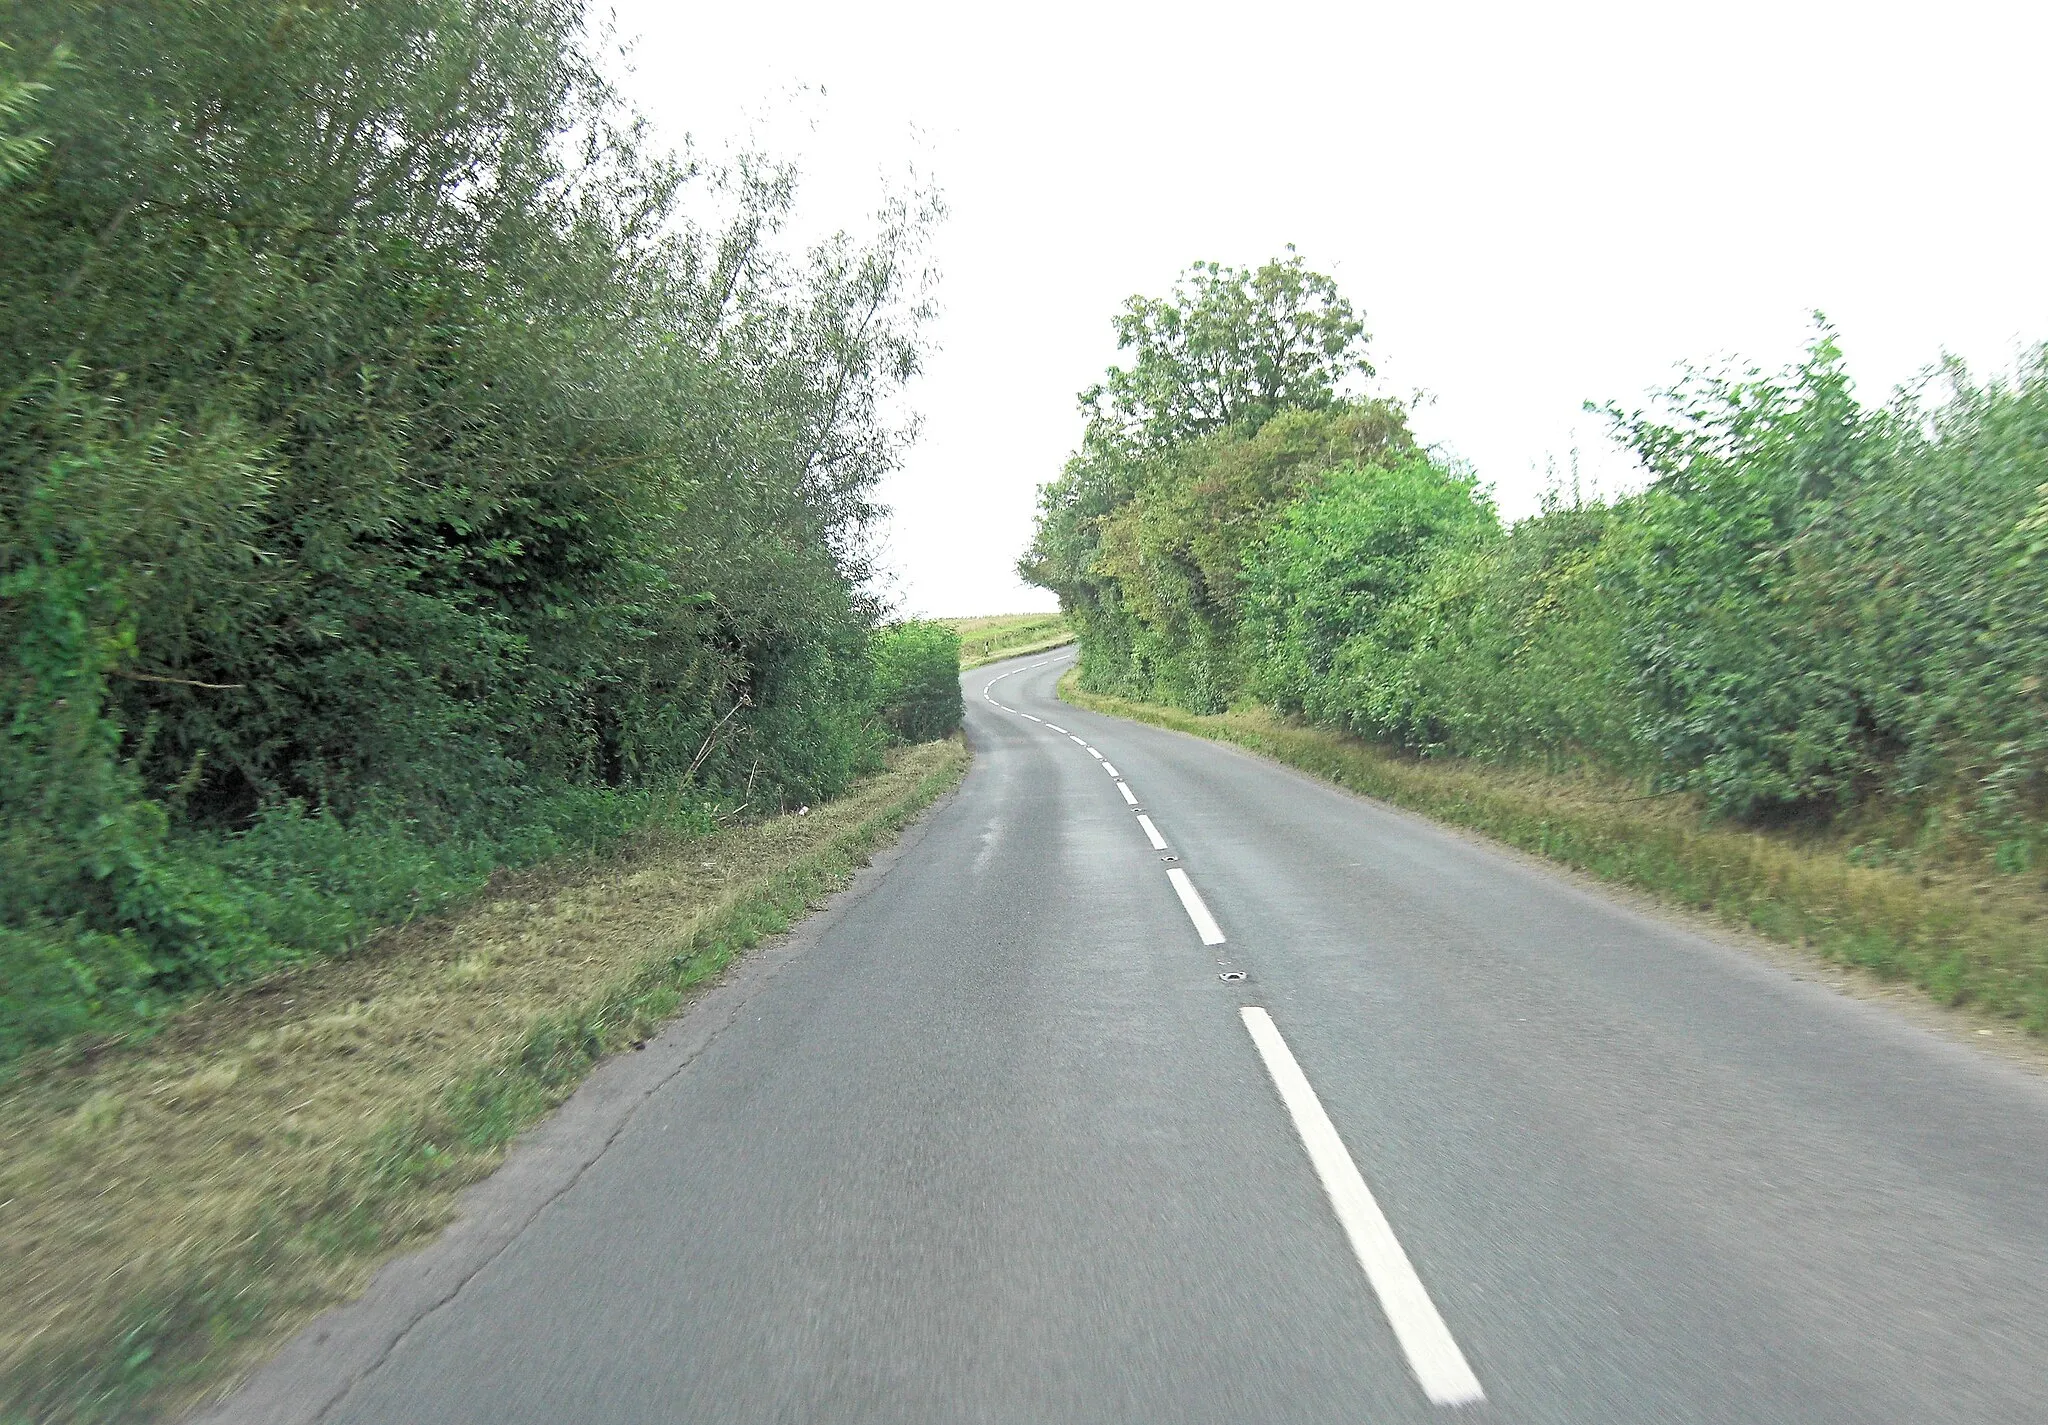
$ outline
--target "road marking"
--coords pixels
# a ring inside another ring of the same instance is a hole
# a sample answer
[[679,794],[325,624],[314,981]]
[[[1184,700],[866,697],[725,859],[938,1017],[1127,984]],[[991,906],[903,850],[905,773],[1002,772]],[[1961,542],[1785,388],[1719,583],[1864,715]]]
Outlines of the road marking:
[[[986,700],[994,702],[990,692],[994,684],[1025,671],[1029,671],[1060,660],[1054,656],[996,676],[983,686],[982,694]],[[1001,704],[996,705],[1007,711],[1018,711]]]
[[1211,946],[1226,943],[1225,936],[1184,869],[1175,867],[1168,870],[1169,878],[1203,943]]
[[1044,725],[1053,731],[1065,734],[1067,730],[1057,725],[1046,722]]
[[1020,715],[1034,722],[1042,722],[1042,719],[1027,713],[1020,713]]
[[1086,748],[1090,755],[1098,760],[1103,760],[1103,756],[1098,750],[1091,747]]
[[1085,738],[1077,735],[1069,734],[1070,740],[1079,745],[1086,746]]
[[1133,806],[1138,805],[1138,800],[1125,782],[1119,781],[1116,784],[1126,803]]
[[1423,1391],[1433,1404],[1451,1406],[1483,1402],[1484,1392],[1296,1060],[1265,1008],[1244,1006],[1240,1014],[1295,1125],[1335,1212]]
[[1120,775],[1113,766],[1105,760],[1101,764],[1107,773],[1114,778],[1120,777]]
[[1138,822],[1155,850],[1166,850],[1168,844],[1160,834],[1148,815],[1140,814],[1137,818]]

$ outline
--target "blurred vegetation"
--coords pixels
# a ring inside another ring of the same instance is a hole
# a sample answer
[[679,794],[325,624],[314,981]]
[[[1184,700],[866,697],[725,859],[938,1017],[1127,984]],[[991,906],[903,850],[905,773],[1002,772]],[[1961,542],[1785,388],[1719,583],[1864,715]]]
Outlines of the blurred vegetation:
[[1690,371],[1648,409],[1605,412],[1647,474],[1642,490],[1606,500],[1553,489],[1540,514],[1504,527],[1474,476],[1417,447],[1399,407],[1348,391],[1366,337],[1359,323],[1322,324],[1319,345],[1287,317],[1301,301],[1343,302],[1290,256],[1256,271],[1205,267],[1166,304],[1184,316],[1118,325],[1135,370],[1155,371],[1178,359],[1153,333],[1197,324],[1195,308],[1227,308],[1245,329],[1230,350],[1294,352],[1295,385],[1239,419],[1216,419],[1214,400],[1190,399],[1180,419],[1115,407],[1132,378],[1120,370],[1081,399],[1091,418],[1081,449],[1043,493],[1038,530],[1021,572],[1059,595],[1081,638],[1080,687],[1208,715],[1256,702],[1418,757],[1463,756],[1556,770],[1585,766],[1634,778],[1645,793],[1683,792],[1729,823],[1839,836],[1865,863],[1951,861],[2040,875],[2048,839],[2048,348],[2028,355],[2011,375],[1986,381],[1949,362],[1881,408],[1858,402],[1825,322],[1801,362],[1784,373]]
[[941,621],[904,621],[879,630],[875,643],[875,701],[888,728],[904,742],[925,742],[949,736],[960,728],[964,710],[960,681],[961,642],[958,633]]
[[416,915],[476,888],[493,868],[601,843],[649,817],[692,820],[712,801],[816,801],[876,764],[888,733],[874,696],[865,542],[874,487],[907,436],[890,403],[919,363],[933,197],[890,200],[872,237],[785,250],[795,174],[754,157],[719,165],[656,152],[604,78],[579,0],[372,0],[348,6],[282,6],[263,0],[0,0],[0,764],[0,1055],[80,1028],[146,1019],[179,994],[353,942],[369,924]]

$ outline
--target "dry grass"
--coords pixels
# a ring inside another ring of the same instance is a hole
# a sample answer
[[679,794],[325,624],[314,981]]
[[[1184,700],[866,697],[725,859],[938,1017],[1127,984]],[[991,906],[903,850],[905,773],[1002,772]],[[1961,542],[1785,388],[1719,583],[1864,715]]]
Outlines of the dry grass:
[[381,1260],[424,1239],[448,1221],[456,1190],[491,1170],[513,1133],[565,1096],[600,1054],[643,1035],[740,949],[784,927],[960,776],[967,754],[957,740],[908,749],[844,798],[812,810],[694,839],[643,843],[608,861],[522,874],[467,911],[389,934],[349,958],[310,966],[193,1007],[148,1042],[46,1054],[21,1065],[0,1097],[0,1266],[8,1307],[0,1316],[0,1419],[159,1419],[264,1355],[315,1312],[360,1290]]
[[1085,693],[1069,674],[1060,694],[1078,705],[1244,746],[1340,785],[1488,835],[1566,865],[1891,980],[1915,983],[1936,1000],[2018,1020],[2037,1035],[2048,1028],[2048,897],[2039,882],[1933,867],[1855,865],[1841,837],[1759,831],[1712,820],[1685,795],[1647,797],[1626,781],[1590,770],[1561,775],[1456,759],[1424,760],[1405,757],[1339,732],[1294,723],[1258,709],[1208,716]]
[[1056,612],[972,617],[941,620],[961,637],[961,666],[965,670],[1008,658],[1055,648],[1072,642],[1075,636],[1064,614]]

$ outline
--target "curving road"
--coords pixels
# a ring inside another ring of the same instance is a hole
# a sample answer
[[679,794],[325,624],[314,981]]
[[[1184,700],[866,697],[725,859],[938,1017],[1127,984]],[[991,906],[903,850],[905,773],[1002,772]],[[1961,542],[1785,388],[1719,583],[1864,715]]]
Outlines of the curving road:
[[974,768],[895,856],[783,947],[758,954],[644,1052],[611,1065],[473,1201],[464,1225],[300,1339],[215,1419],[373,1425],[651,1425],[655,1422],[1803,1422],[2048,1421],[2048,1088],[2038,1079],[1511,857],[1229,748],[1068,708],[1053,696],[1065,654],[965,674]]

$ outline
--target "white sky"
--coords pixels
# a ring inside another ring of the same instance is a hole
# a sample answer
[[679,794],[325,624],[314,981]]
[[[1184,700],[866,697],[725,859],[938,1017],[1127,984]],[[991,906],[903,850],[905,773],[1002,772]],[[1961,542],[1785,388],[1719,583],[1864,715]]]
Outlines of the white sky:
[[943,278],[937,352],[913,394],[925,434],[882,495],[895,509],[885,551],[905,613],[960,615],[1052,606],[1010,567],[1029,538],[1036,485],[1054,476],[1081,432],[1073,396],[1116,358],[1109,317],[1129,293],[1162,294],[1190,260],[1259,263],[1291,241],[1365,312],[1383,393],[1429,392],[1417,430],[1474,463],[1511,517],[1532,510],[1547,467],[1573,452],[1607,489],[1629,477],[1583,400],[1638,402],[1682,361],[1736,355],[1772,369],[1797,356],[1815,307],[1835,321],[1866,399],[1878,399],[1948,350],[1983,368],[2007,368],[2024,344],[2048,338],[2047,5],[1823,3],[1468,5],[853,5],[771,0],[722,7],[614,0],[621,34],[640,36],[629,90],[666,136],[717,146],[748,135],[805,165],[804,221],[858,229],[882,187],[913,163],[935,175],[952,209],[936,247]]

